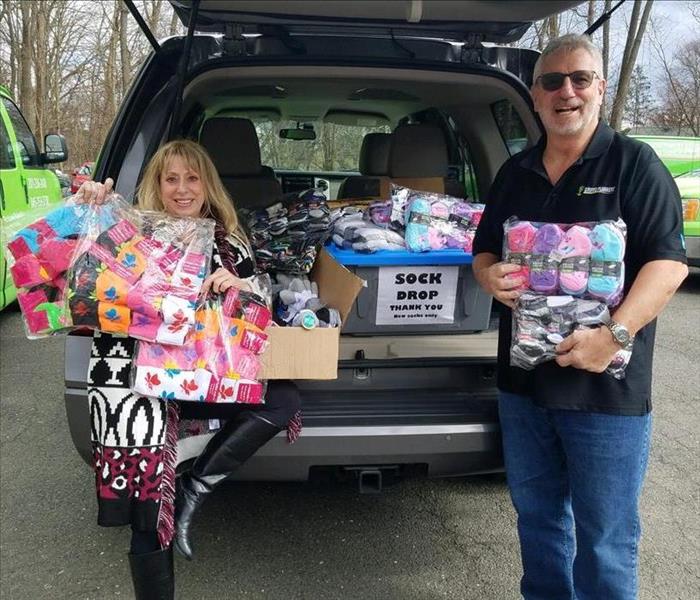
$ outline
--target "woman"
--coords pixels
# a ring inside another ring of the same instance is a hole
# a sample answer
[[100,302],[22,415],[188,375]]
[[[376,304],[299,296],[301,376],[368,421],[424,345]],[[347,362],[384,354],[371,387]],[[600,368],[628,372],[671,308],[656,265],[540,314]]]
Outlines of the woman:
[[[301,428],[298,390],[290,381],[269,381],[264,405],[176,403],[138,396],[129,390],[128,378],[135,340],[97,332],[94,337],[88,379],[88,397],[90,401],[98,503],[98,523],[104,526],[131,525],[132,537],[129,558],[136,598],[173,598],[174,584],[171,540],[182,555],[191,560],[192,550],[189,535],[193,516],[205,498],[240,465],[286,426],[289,442],[296,440]],[[210,217],[216,222],[211,274],[203,283],[202,296],[210,291],[221,294],[232,287],[255,289],[253,254],[241,229],[232,203],[206,151],[193,141],[177,140],[163,145],[150,160],[137,193],[139,207],[148,210],[161,210],[175,217]],[[179,416],[200,419],[225,418],[227,422],[211,439],[190,470],[181,476],[175,492],[176,447]],[[105,183],[85,182],[76,195],[76,201],[102,204],[112,188],[113,180],[107,179]]]

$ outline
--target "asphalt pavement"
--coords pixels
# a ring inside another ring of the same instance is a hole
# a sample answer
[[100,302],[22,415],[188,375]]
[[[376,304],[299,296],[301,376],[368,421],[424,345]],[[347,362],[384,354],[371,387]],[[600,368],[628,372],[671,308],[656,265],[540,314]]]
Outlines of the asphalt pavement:
[[[518,597],[519,562],[514,515],[502,476],[444,480],[408,480],[392,486],[379,495],[358,495],[353,486],[336,484],[229,484],[207,502],[194,526],[195,562],[176,559],[178,599],[432,600],[443,599],[505,600]],[[25,339],[18,312],[0,312],[0,596],[3,600],[84,599],[104,600],[133,598],[126,556],[129,534],[124,528],[103,529],[97,526],[92,473],[74,451],[66,424],[63,403],[63,341],[59,336],[36,342]],[[700,393],[700,270],[695,269],[659,320],[654,371],[654,439],[642,506],[644,529],[641,547],[640,598],[644,600],[700,598],[700,471],[699,467]]]

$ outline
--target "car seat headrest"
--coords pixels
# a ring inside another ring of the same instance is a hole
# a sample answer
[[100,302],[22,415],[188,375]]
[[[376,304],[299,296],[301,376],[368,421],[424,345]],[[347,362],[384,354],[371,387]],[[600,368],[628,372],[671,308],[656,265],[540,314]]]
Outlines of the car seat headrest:
[[443,132],[437,125],[429,124],[405,124],[397,127],[392,134],[389,155],[389,175],[394,178],[416,178],[445,177],[448,172],[448,158],[447,147]]
[[200,142],[208,151],[221,177],[235,177],[256,176],[260,175],[262,170],[259,141],[254,125],[250,120],[242,118],[220,117],[215,117],[205,121],[200,134]]
[[386,176],[389,171],[389,155],[391,140],[391,134],[387,133],[369,133],[364,136],[360,152],[359,163],[359,169],[363,176]]

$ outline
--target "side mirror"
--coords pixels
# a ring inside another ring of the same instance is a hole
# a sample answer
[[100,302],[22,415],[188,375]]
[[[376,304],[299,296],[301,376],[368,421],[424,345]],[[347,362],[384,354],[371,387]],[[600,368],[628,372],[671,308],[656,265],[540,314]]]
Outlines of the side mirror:
[[44,145],[45,151],[42,157],[44,163],[54,163],[66,161],[68,157],[68,149],[64,137],[59,134],[47,134],[44,139]]
[[296,128],[284,128],[280,130],[279,137],[283,139],[296,140],[316,140],[316,133],[312,125],[304,125]]

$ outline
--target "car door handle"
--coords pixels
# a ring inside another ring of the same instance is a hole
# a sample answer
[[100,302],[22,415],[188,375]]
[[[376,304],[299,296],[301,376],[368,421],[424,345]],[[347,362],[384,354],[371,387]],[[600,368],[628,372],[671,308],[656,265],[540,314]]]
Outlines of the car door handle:
[[0,180],[0,205],[3,212],[5,211],[6,205],[4,192],[4,188],[1,178]]

